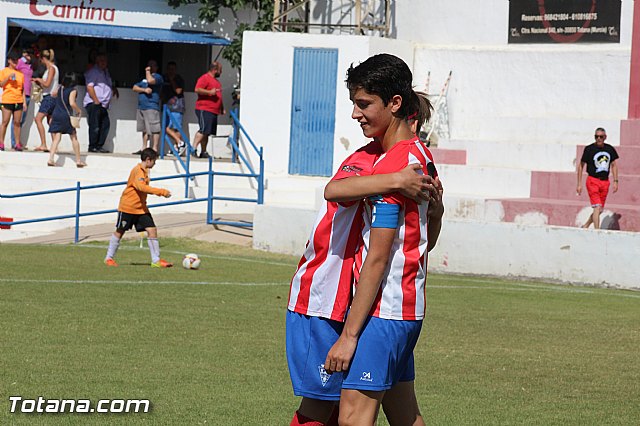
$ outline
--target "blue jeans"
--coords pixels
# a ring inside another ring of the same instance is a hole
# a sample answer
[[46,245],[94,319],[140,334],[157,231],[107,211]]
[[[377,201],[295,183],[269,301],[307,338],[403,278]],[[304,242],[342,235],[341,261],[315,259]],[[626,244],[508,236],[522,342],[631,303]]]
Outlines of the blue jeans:
[[87,113],[89,132],[89,149],[101,149],[105,143],[108,134],[110,129],[110,121],[107,108],[91,103],[85,107]]
[[[27,109],[23,109],[22,116],[20,124],[21,129],[23,125],[24,124],[27,113],[28,108],[30,103],[30,98],[32,97],[25,95]],[[12,148],[15,148],[16,143],[15,139],[14,128],[12,124],[11,129],[11,144]]]

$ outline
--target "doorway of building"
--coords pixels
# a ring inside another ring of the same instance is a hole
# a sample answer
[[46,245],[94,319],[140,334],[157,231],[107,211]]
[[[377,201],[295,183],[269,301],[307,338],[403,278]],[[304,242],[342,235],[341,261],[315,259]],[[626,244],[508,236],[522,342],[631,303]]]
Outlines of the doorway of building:
[[338,55],[338,49],[300,48],[295,48],[294,55],[290,137],[289,174],[294,174],[312,176],[328,176],[332,175],[336,98],[336,90]]

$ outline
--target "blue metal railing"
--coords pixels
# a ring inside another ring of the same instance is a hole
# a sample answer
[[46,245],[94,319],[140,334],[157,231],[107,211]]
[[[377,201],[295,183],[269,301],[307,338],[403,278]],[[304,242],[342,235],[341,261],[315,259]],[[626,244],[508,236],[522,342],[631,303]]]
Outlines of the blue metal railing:
[[[233,121],[233,133],[228,141],[232,149],[232,161],[237,162],[239,158],[242,164],[249,170],[249,173],[240,174],[228,173],[215,173],[221,176],[235,176],[252,177],[256,179],[257,187],[257,204],[263,204],[264,200],[264,164],[263,147],[258,148],[240,122],[238,116],[238,110],[234,109],[230,111],[230,116]],[[250,162],[241,151],[240,146],[240,138],[241,132],[245,140],[246,138],[253,150],[258,157],[259,167],[257,174]],[[233,222],[218,220],[212,220],[210,224],[216,225],[249,226],[253,225],[242,222]],[[213,188],[213,174],[210,178],[209,188]],[[221,200],[226,197],[220,197]]]
[[[263,147],[258,149],[238,120],[236,111],[232,111],[231,116],[234,121],[234,135],[229,140],[234,151],[251,173],[217,172],[213,171],[213,158],[209,158],[208,171],[194,173],[190,172],[190,155],[193,149],[181,129],[183,140],[187,143],[186,162],[181,159],[173,144],[168,144],[184,169],[186,173],[153,178],[150,181],[185,179],[185,199],[178,201],[158,203],[148,205],[149,208],[161,207],[207,201],[207,224],[214,225],[227,225],[243,227],[252,227],[253,223],[243,222],[225,221],[213,218],[213,200],[244,202],[263,204],[264,196],[264,170]],[[89,185],[82,185],[80,181],[73,187],[17,194],[0,194],[0,198],[11,199],[49,195],[70,192],[75,192],[75,214],[52,216],[10,222],[0,221],[0,226],[12,226],[33,223],[68,219],[75,218],[75,231],[74,242],[78,243],[79,239],[80,218],[90,216],[115,213],[118,209],[101,210],[85,212],[81,212],[80,204],[82,191],[126,185],[126,181]],[[231,197],[214,195],[214,176],[241,177],[257,179],[257,198]],[[240,151],[238,138],[240,129],[259,157],[259,172],[255,173],[254,169],[246,158]],[[189,181],[196,177],[208,175],[208,182],[207,197],[195,198],[188,198]],[[162,155],[164,149],[166,124],[165,119],[166,106],[163,115],[163,136],[160,150]],[[174,120],[168,113],[167,119]]]
[[[159,152],[160,159],[163,159],[165,155],[165,146],[169,146],[170,149],[174,156],[178,161],[187,176],[185,180],[185,193],[184,197],[188,198],[189,180],[194,180],[194,177],[190,173],[191,153],[194,151],[192,146],[182,127],[182,123],[177,123],[174,116],[171,113],[165,104],[162,111],[161,134]],[[186,144],[185,159],[180,156],[178,151],[167,134],[166,129],[169,125],[171,123],[171,127],[178,130],[181,136],[182,141]]]

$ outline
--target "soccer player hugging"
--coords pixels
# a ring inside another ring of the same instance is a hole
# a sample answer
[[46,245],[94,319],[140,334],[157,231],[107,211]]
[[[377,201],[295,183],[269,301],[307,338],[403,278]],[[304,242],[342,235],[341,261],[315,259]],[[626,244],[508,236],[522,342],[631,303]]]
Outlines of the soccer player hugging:
[[346,82],[353,105],[352,115],[371,142],[347,158],[325,189],[326,200],[319,213],[302,259],[292,281],[287,316],[287,355],[294,394],[304,397],[290,425],[336,425],[374,424],[381,404],[391,424],[423,424],[413,386],[414,377],[413,350],[418,339],[425,311],[425,290],[427,254],[438,238],[443,214],[442,189],[430,152],[415,134],[430,116],[431,106],[425,96],[418,95],[412,88],[412,74],[405,62],[391,54],[380,54],[348,69]]

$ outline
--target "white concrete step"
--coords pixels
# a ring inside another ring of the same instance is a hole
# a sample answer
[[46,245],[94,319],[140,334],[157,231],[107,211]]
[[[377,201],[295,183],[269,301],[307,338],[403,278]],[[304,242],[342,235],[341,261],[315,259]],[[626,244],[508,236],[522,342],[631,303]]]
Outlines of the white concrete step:
[[530,196],[531,180],[531,171],[519,169],[460,165],[445,165],[438,166],[439,175],[443,183],[445,193],[449,194],[462,195],[471,197],[498,198],[526,198]]
[[465,127],[457,126],[456,128],[453,115],[451,119],[451,139],[501,141],[538,144],[558,144],[577,145],[592,141],[594,128],[603,127],[607,130],[608,137],[607,142],[613,145],[620,145],[620,118],[611,119],[593,118],[575,118],[565,117],[549,118],[516,116],[512,117],[488,116],[465,117]]
[[[130,155],[82,153],[81,158],[87,165],[86,170],[96,169],[102,171],[107,170],[128,171],[140,162],[139,156]],[[0,165],[21,165],[39,169],[45,167],[50,154],[30,151],[26,152],[5,151],[0,153]],[[165,156],[165,159],[159,159],[152,171],[152,175],[181,173],[183,169],[179,162],[173,156]],[[62,150],[56,156],[56,162],[59,167],[76,169],[75,158],[72,152],[68,150]],[[204,159],[196,159],[192,158],[190,162],[190,171],[208,171],[208,161]],[[242,169],[240,165],[226,161],[218,161],[214,160],[214,170],[233,170]]]
[[[32,154],[15,155],[8,159],[0,155],[0,174],[3,178],[0,182],[0,193],[12,194],[45,190],[75,187],[78,180],[83,185],[87,185],[126,181],[129,171],[137,162],[130,159],[114,158],[108,155],[104,156],[93,155],[86,159],[90,163],[87,168],[79,169],[75,167],[75,163],[72,156],[65,156],[59,161],[60,167],[50,167],[39,165],[40,160],[45,161],[47,157]],[[214,186],[224,188],[245,188],[258,187],[255,178],[235,176],[215,176]],[[184,174],[179,162],[173,160],[158,161],[151,174],[152,178],[180,174]],[[222,162],[214,162],[213,171],[228,173],[245,173],[246,168],[236,163]],[[191,161],[190,168],[192,173],[204,172],[208,171],[208,161]],[[164,187],[168,186],[179,187],[184,185],[184,180],[180,179],[154,181],[154,185]],[[192,186],[205,187],[209,184],[207,176],[197,176],[188,184]],[[38,164],[33,163],[38,160]]]
[[[83,186],[126,181],[130,171],[140,160],[135,156],[108,154],[83,154],[83,159],[89,166],[79,170],[75,165],[75,158],[71,152],[62,152],[57,158],[58,167],[47,167],[48,154],[30,151],[21,153],[10,151],[0,153],[0,194],[16,194],[75,187],[79,180]],[[76,191],[62,193],[13,199],[0,198],[0,216],[12,217],[14,221],[75,214]],[[84,190],[81,194],[81,213],[116,209],[125,184],[112,187]],[[215,195],[238,198],[257,198],[257,181],[253,178],[230,176],[214,176]],[[2,230],[0,241],[5,241],[47,234],[55,230],[75,226],[75,218],[55,221],[39,222],[13,226],[11,230]],[[173,196],[169,199],[152,196],[147,197],[149,205],[182,200],[185,195],[185,179],[157,180],[152,182],[153,186],[170,189]],[[241,213],[253,214],[256,203],[221,200],[214,200],[213,205],[213,215]],[[205,214],[207,210],[206,200],[201,202],[154,208],[152,213],[192,213]],[[157,162],[151,173],[152,178],[184,173],[182,167],[175,158],[168,157]],[[188,182],[189,188],[186,195],[189,199],[207,197],[208,176],[198,176]],[[213,160],[213,170],[217,172],[234,173],[244,173],[247,167],[224,160]],[[115,222],[115,213],[81,217],[80,226]],[[206,172],[209,168],[209,160],[193,159],[189,162],[191,172]]]
[[286,175],[270,175],[265,180],[265,204],[285,206],[295,206],[298,208],[318,209],[323,201],[323,196],[324,188],[329,180],[329,178],[325,177],[290,176]]
[[461,140],[443,141],[438,147],[442,148],[467,150],[467,165],[473,166],[518,168],[526,170],[543,171],[575,171],[576,145],[552,143],[541,143],[519,144],[509,141]]
[[[32,178],[7,177],[2,179],[0,186],[0,193],[4,195],[11,195],[28,193],[42,191],[68,189],[73,189],[73,191],[37,196],[42,202],[50,202],[59,198],[67,199],[72,199],[75,205],[75,196],[76,180],[50,179],[45,184],[41,178]],[[112,196],[119,197],[125,187],[124,183],[120,185],[102,188],[86,189],[81,191],[81,200],[103,197],[111,198]],[[169,189],[174,196],[184,197],[184,179],[153,181],[151,186]],[[89,185],[107,183],[109,182],[93,182],[85,180],[81,180],[81,185],[85,186]],[[32,197],[11,198],[13,199],[4,198],[0,203],[9,203],[13,200],[27,199]]]
[[[23,238],[46,234],[57,230],[75,226],[75,218],[30,223],[12,226],[10,230],[0,229],[0,242],[11,236],[11,239]],[[256,204],[252,203],[218,200],[213,201],[213,215],[228,214],[253,214]],[[34,219],[53,216],[75,214],[75,208],[62,206],[48,206],[46,213],[39,215],[33,215],[25,216],[24,209],[13,214],[11,210],[3,210],[2,217],[12,217],[14,221]],[[205,215],[207,211],[207,204],[205,200],[201,202],[182,204],[170,206],[151,208],[152,214],[173,213],[196,213]],[[80,217],[80,226],[100,224],[115,224],[116,212],[103,214]],[[117,203],[100,209],[90,209],[93,210],[109,210],[117,208]],[[156,203],[149,203],[151,206]],[[89,210],[81,210],[85,212]]]
[[12,241],[41,236],[51,235],[54,231],[31,231],[23,229],[19,227],[14,227],[11,229],[0,229],[0,242],[7,242]]
[[[0,194],[7,195],[18,194],[59,189],[74,189],[74,195],[77,182],[77,179],[49,178],[21,177],[9,176],[0,179]],[[255,179],[243,177],[214,176],[214,188],[219,189],[242,191],[246,189],[257,190],[257,183]],[[184,197],[185,178],[151,181],[151,186],[169,189],[174,196]],[[81,198],[90,197],[96,194],[121,194],[125,186],[124,182],[120,185],[101,188],[82,190]],[[207,176],[198,176],[188,182],[189,188],[208,189],[208,181]],[[79,179],[82,186],[105,184],[116,181],[117,179],[102,181],[93,181],[86,179]],[[69,192],[49,195],[41,197],[54,197],[63,196]]]

